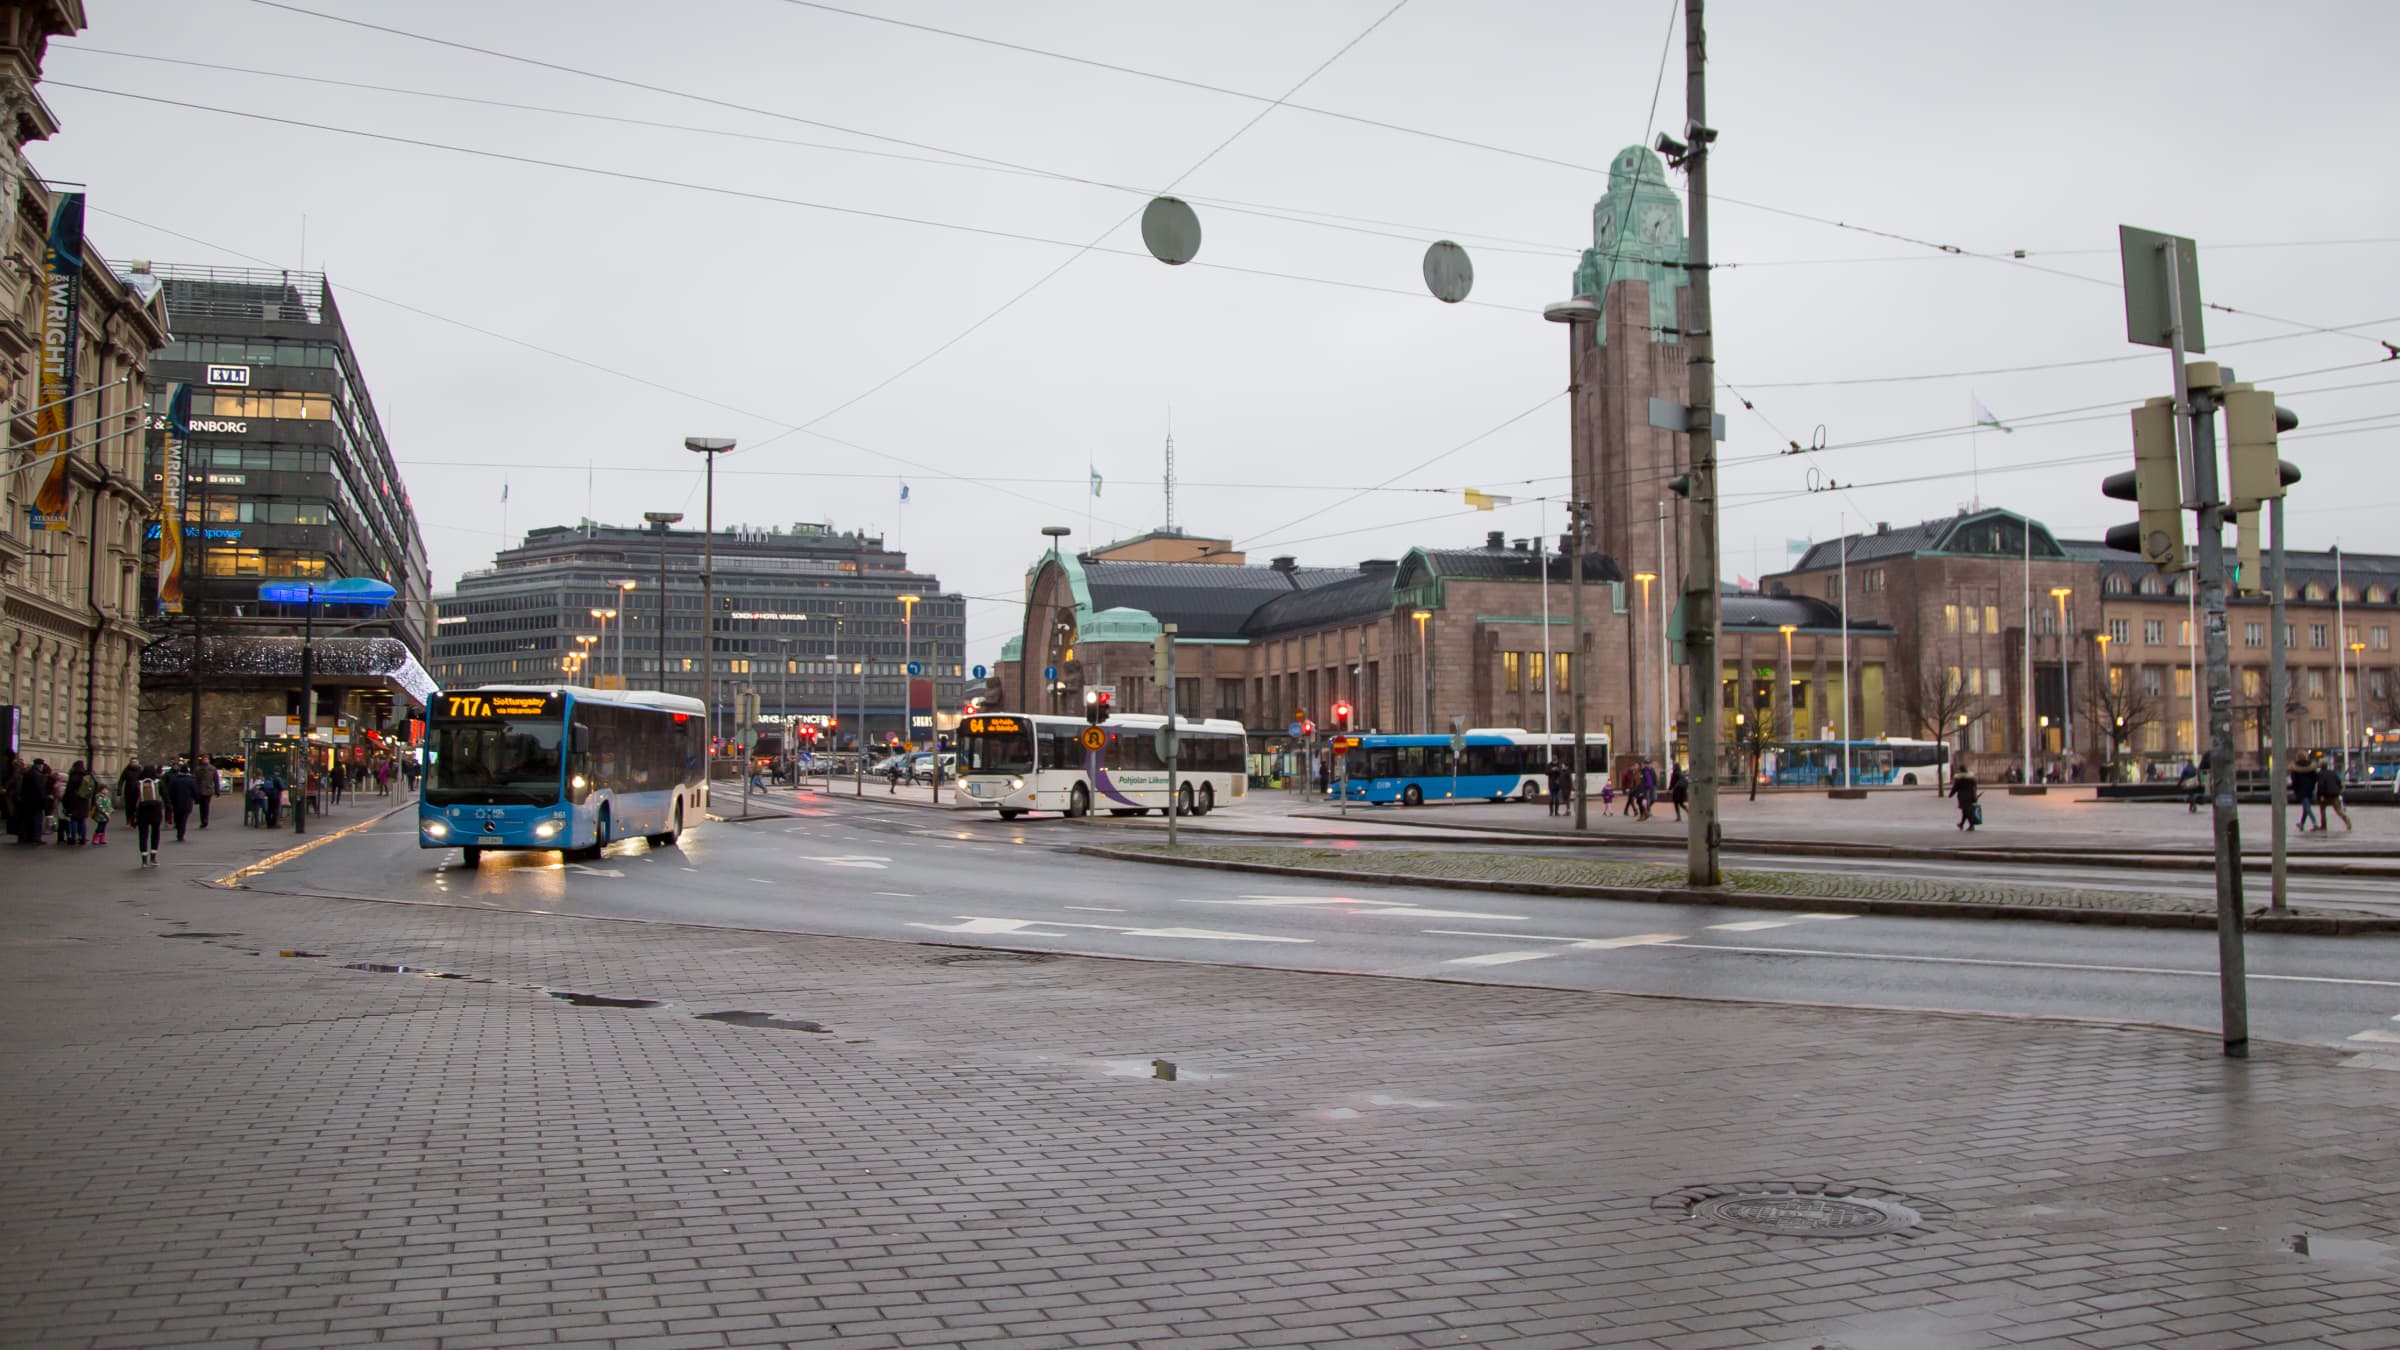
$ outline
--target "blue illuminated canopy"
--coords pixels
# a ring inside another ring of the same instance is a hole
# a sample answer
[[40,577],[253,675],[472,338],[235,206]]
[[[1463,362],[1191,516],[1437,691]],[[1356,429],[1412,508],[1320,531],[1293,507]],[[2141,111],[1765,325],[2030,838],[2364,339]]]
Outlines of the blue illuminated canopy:
[[322,603],[381,606],[390,603],[396,596],[396,588],[391,584],[371,578],[343,578],[320,584],[303,581],[282,581],[263,583],[259,590],[260,600],[273,603],[307,603],[312,600]]

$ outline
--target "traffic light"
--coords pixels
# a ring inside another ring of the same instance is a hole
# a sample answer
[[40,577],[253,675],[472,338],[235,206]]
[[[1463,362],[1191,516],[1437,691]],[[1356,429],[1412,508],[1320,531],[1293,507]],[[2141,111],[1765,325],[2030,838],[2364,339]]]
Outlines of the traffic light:
[[1337,700],[1332,706],[1332,720],[1337,734],[1346,734],[1350,731],[1353,715],[1352,705],[1345,700]]
[[1693,482],[1691,473],[1684,473],[1670,479],[1667,485],[1670,491],[1680,498],[1690,498]]
[[2286,481],[2278,454],[2277,436],[2300,425],[2296,414],[2275,405],[2273,393],[2244,384],[2234,384],[2223,392],[2227,428],[2229,481],[2228,501],[2236,511],[2253,510],[2266,501],[2281,498]]
[[1113,699],[1111,692],[1094,688],[1086,688],[1084,713],[1088,723],[1095,726],[1105,723],[1111,714]]
[[2187,570],[2182,514],[2182,493],[2174,423],[2174,399],[2163,397],[2150,399],[2132,412],[2136,468],[2106,477],[2101,490],[2110,498],[2138,503],[2138,522],[2109,528],[2103,539],[2110,548],[2139,553],[2162,571]]
[[1303,737],[1313,737],[1316,730],[1313,720],[1303,718],[1301,724]]

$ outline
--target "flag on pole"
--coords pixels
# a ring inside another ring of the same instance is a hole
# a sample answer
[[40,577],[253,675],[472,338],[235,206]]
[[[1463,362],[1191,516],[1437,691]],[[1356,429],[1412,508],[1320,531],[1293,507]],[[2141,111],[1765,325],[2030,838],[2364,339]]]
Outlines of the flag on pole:
[[910,498],[910,490],[908,485],[903,480],[899,487],[899,501],[903,504],[907,503]]
[[1103,479],[1095,467],[1089,467],[1089,479],[1091,496],[1096,498],[1102,495]]
[[508,483],[504,479],[503,492],[500,500],[504,504],[509,500],[509,487]]
[[1812,540],[1787,538],[1785,545],[1787,556],[1796,556],[1805,554],[1812,546]]
[[1981,403],[1980,398],[1971,395],[1973,421],[1975,426],[1987,426],[2005,433],[2013,433],[2013,429],[2002,422]]
[[1498,506],[1513,504],[1513,497],[1487,493],[1473,489],[1461,489],[1466,506],[1479,511],[1492,511]]

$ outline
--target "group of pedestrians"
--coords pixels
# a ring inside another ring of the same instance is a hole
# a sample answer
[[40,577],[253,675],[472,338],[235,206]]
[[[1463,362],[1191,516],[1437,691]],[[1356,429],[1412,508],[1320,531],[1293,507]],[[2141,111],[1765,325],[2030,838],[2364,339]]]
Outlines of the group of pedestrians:
[[178,843],[185,839],[195,814],[202,829],[208,826],[211,806],[223,785],[218,770],[204,759],[145,765],[131,759],[113,780],[101,777],[79,759],[62,776],[42,758],[28,763],[13,754],[0,774],[0,814],[18,845],[106,846],[109,823],[120,813],[130,815],[136,827],[137,866],[155,866],[163,828],[172,822]]
[[[1599,794],[1604,814],[1620,813],[1644,821],[1651,819],[1662,787],[1656,767],[1646,762],[1629,762],[1603,783]],[[1576,788],[1575,777],[1571,764],[1553,760],[1546,771],[1550,815],[1569,813]],[[1663,788],[1678,821],[1684,819],[1689,799],[1689,781],[1681,764],[1672,767]]]
[[2301,755],[2294,763],[2290,775],[2290,796],[2300,807],[2299,829],[2303,832],[2328,830],[2331,817],[2338,814],[2347,830],[2354,828],[2344,798],[2344,782],[2337,762],[2322,752]]

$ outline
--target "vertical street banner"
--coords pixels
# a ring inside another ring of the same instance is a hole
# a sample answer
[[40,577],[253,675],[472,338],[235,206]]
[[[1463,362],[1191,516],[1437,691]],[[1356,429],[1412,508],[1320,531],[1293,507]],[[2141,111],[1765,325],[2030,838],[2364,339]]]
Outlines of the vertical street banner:
[[181,613],[183,606],[183,550],[187,529],[185,503],[187,471],[185,465],[190,429],[191,387],[187,381],[171,385],[166,405],[162,466],[157,586],[158,607],[162,614]]
[[66,451],[70,448],[79,337],[79,290],[84,261],[85,194],[79,193],[62,193],[52,214],[42,265],[43,301],[41,331],[40,399],[34,455],[38,459],[48,457],[46,472],[31,509],[32,525],[51,532],[68,530],[69,476]]

